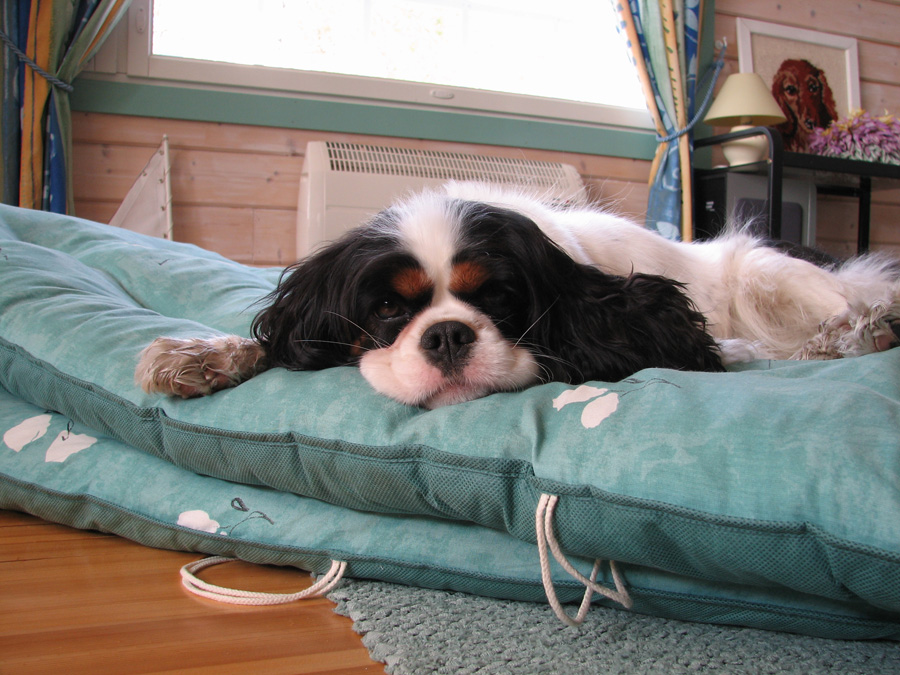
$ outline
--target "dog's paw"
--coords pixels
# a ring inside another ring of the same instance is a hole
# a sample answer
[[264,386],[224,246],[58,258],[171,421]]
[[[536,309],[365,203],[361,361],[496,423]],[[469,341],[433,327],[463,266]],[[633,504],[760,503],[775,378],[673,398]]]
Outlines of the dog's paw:
[[135,380],[147,393],[159,393],[186,398],[208,395],[216,391],[235,386],[265,369],[264,351],[257,341],[235,336],[225,336],[206,339],[195,338],[191,339],[159,338],[142,351],[135,373]]
[[764,347],[760,342],[751,341],[743,339],[732,338],[717,340],[717,344],[722,363],[726,366],[738,363],[748,362],[759,359],[771,359],[773,357]]
[[900,345],[900,306],[893,304],[878,304],[863,310],[849,310],[824,322],[816,335],[811,338],[795,358],[803,359],[829,359],[860,356],[866,354],[885,351]]
[[885,351],[895,347],[900,346],[900,316],[885,317],[879,332],[875,339],[876,351]]

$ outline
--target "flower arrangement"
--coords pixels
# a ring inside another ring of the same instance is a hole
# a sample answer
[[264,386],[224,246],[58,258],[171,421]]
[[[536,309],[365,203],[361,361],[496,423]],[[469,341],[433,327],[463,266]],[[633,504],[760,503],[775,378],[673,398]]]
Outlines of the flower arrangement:
[[887,114],[875,117],[862,110],[853,113],[847,119],[832,122],[828,127],[815,129],[810,137],[809,152],[820,155],[900,165],[900,121],[897,117]]

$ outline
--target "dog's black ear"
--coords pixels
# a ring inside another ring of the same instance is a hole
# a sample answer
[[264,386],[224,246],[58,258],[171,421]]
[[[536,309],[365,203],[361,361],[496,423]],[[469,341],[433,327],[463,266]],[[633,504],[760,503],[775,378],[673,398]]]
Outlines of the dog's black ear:
[[547,356],[538,360],[557,379],[577,383],[589,380],[617,381],[645,368],[654,367],[702,371],[723,371],[716,342],[707,331],[704,317],[696,310],[680,284],[664,277],[642,274],[620,277],[606,274],[590,266],[572,262],[567,283],[548,313],[549,322],[541,322],[540,336],[534,341],[547,346]]
[[254,318],[251,332],[264,348],[270,364],[295,370],[315,370],[354,363],[357,359],[362,318],[357,316],[356,290],[361,268],[365,263],[374,244],[364,229],[352,231],[340,239],[285,270],[276,289],[264,300],[269,304]]
[[548,380],[579,383],[589,380],[617,381],[644,368],[661,367],[686,370],[723,371],[715,340],[707,333],[705,319],[694,307],[680,284],[664,277],[640,274],[623,277],[607,274],[593,266],[576,262],[532,221],[521,213],[478,204],[469,207],[468,218],[478,234],[481,248],[521,270],[516,287],[526,315],[522,333],[512,337],[517,343],[530,347]]

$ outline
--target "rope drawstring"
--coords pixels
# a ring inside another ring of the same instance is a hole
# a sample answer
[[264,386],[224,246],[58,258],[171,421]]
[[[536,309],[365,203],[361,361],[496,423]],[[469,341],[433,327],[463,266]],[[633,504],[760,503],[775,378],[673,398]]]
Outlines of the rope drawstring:
[[222,587],[207,583],[196,577],[194,573],[211,566],[235,561],[235,559],[218,556],[212,556],[184,565],[181,569],[182,584],[189,591],[200,596],[221,602],[240,605],[261,606],[284,604],[307,598],[320,597],[334,588],[344,575],[348,563],[341,561],[332,561],[331,569],[314,584],[305,590],[291,594],[280,594],[246,591]]
[[[615,590],[596,583],[602,560],[595,560],[590,576],[586,577],[576,570],[563,553],[554,533],[553,522],[555,510],[559,499],[556,495],[542,494],[536,510],[535,520],[542,581],[549,604],[559,619],[569,626],[577,626],[584,622],[593,594],[597,593],[630,609],[633,603],[616,562],[610,559],[609,564],[615,586]],[[194,573],[211,566],[236,561],[231,558],[212,556],[184,565],[181,569],[182,584],[190,592],[209,599],[237,605],[262,606],[289,603],[306,598],[319,597],[333,589],[345,574],[347,562],[334,560],[329,571],[310,587],[300,592],[289,594],[279,594],[238,590],[210,584],[199,579]],[[585,593],[576,615],[572,617],[567,614],[557,596],[552,577],[549,554],[550,552],[563,569],[585,587]]]
[[22,61],[53,85],[69,93],[74,92],[74,87],[60,79],[52,75],[43,69],[14,43],[12,39],[4,32],[0,30],[0,40]]
[[712,95],[720,74],[724,66],[724,58],[727,45],[727,40],[723,39],[722,44],[716,43],[720,48],[719,55],[707,71],[701,81],[701,84],[711,77],[711,81],[708,87],[704,98],[694,116],[685,127],[666,136],[660,136],[657,134],[656,139],[658,143],[666,143],[676,139],[693,130],[705,112],[712,98]]
[[[595,592],[628,608],[632,608],[633,602],[624,584],[623,578],[615,561],[610,560],[609,563],[616,590],[611,589],[596,583],[601,561],[595,560],[590,577],[585,577],[574,568],[563,553],[553,531],[553,519],[556,506],[559,498],[555,495],[542,494],[537,507],[535,519],[542,580],[549,604],[559,619],[569,626],[577,626],[582,623],[589,609],[592,596]],[[585,586],[586,590],[581,604],[575,618],[568,615],[559,601],[553,583],[548,553],[548,549],[565,571]]]

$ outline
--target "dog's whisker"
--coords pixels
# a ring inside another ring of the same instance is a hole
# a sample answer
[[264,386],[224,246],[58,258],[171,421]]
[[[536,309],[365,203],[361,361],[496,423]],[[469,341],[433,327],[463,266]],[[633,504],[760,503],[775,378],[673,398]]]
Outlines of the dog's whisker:
[[357,323],[353,321],[346,316],[340,313],[332,311],[328,311],[328,313],[346,321],[351,325],[357,328],[364,334],[371,339],[374,343],[380,347],[387,347],[389,344],[375,336],[373,334]]
[[[541,358],[547,361],[555,362],[574,372],[578,373],[579,377],[582,381],[586,379],[583,370],[574,363],[568,360],[545,354],[541,354]],[[546,366],[542,364],[538,364],[548,373],[549,377],[548,381],[553,381],[552,371]]]
[[363,346],[360,344],[338,341],[319,339],[299,339],[294,342],[301,343],[314,343],[331,344],[349,347],[365,351],[369,351],[373,348]]
[[532,328],[540,322],[558,301],[560,299],[557,297],[535,321],[530,325],[526,329],[515,343],[514,342],[514,347],[518,347],[520,343]]

